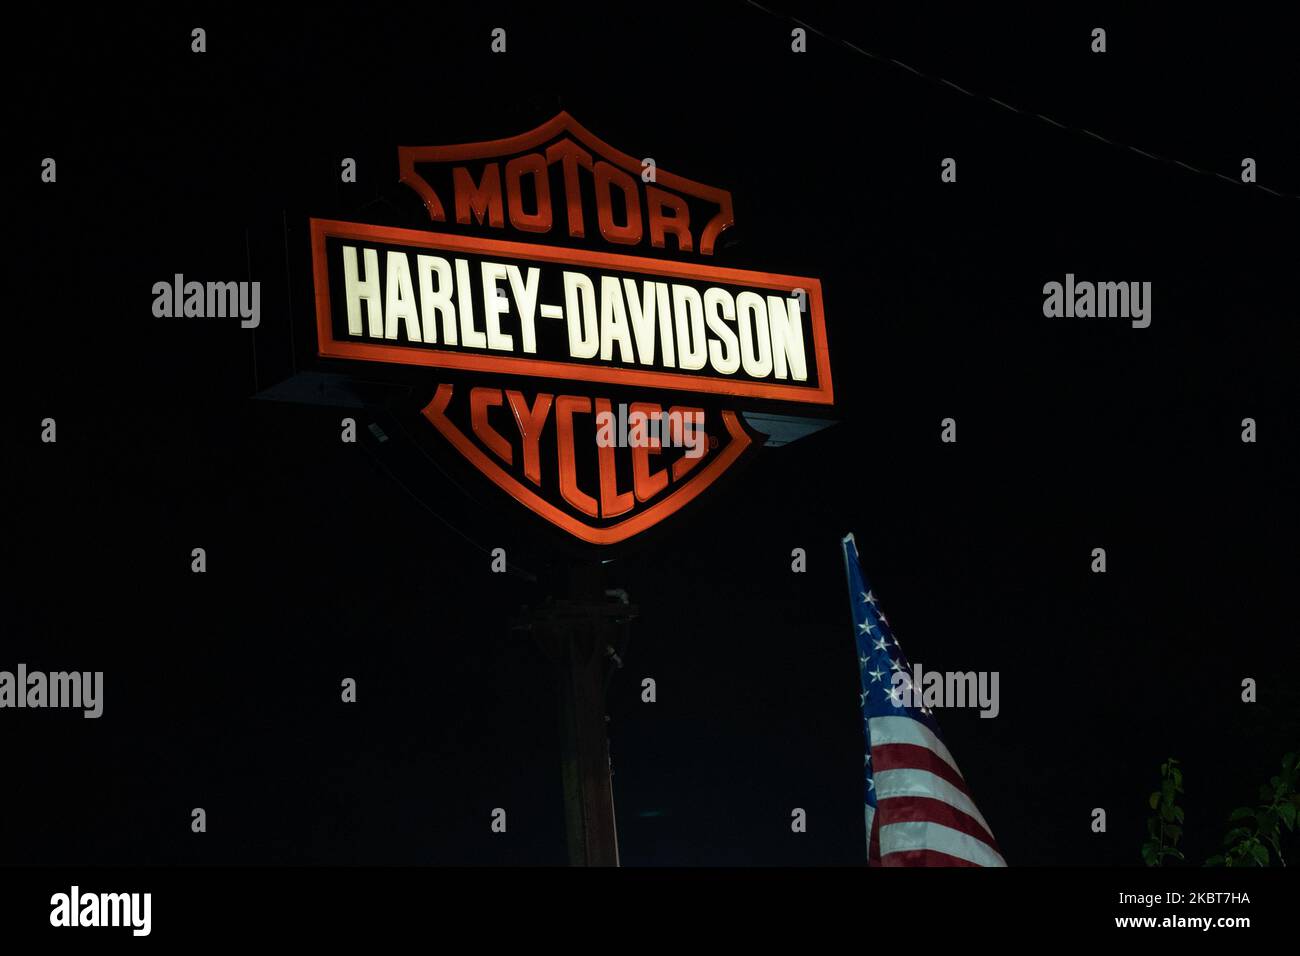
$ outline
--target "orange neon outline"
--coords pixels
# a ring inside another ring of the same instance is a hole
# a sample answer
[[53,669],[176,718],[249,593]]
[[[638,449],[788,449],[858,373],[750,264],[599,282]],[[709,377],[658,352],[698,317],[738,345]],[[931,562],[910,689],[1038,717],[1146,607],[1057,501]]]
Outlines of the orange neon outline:
[[[319,356],[325,357],[636,386],[824,405],[833,405],[833,391],[820,284],[818,279],[561,247],[311,218],[310,223]],[[783,291],[799,288],[807,290],[818,383],[817,388],[696,376],[679,373],[583,364],[564,361],[438,351],[411,347],[336,340],[333,335],[325,239],[329,237],[365,239],[447,251],[494,254],[505,257],[619,270],[644,274],[715,281]]]
[[[500,158],[546,144],[563,132],[605,159],[639,177],[642,172],[641,161],[615,148],[589,131],[565,110],[531,131],[500,139],[455,145],[418,147],[399,146],[399,180],[420,194],[432,221],[446,222],[445,209],[433,188],[414,168],[420,162],[462,162],[468,160]],[[734,224],[731,193],[666,171],[656,167],[655,183],[718,204],[719,210],[710,220],[700,235],[699,251],[703,255],[712,255],[717,235]]]
[[522,504],[550,522],[586,542],[599,545],[615,544],[648,529],[678,511],[705,490],[730,467],[751,444],[751,438],[741,425],[735,411],[724,411],[720,414],[732,439],[706,467],[663,499],[622,522],[605,527],[594,527],[566,513],[525,486],[491,459],[446,417],[445,412],[453,393],[453,385],[440,384],[433,398],[421,412],[464,456],[498,486]]

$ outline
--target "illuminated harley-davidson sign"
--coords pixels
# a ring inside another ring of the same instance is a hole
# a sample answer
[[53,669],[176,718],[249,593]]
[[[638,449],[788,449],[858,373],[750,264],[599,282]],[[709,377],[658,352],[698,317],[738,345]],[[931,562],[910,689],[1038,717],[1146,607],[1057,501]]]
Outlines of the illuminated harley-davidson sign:
[[[643,531],[695,498],[754,446],[739,410],[722,407],[743,399],[830,406],[833,396],[820,282],[814,279],[574,247],[452,234],[454,226],[565,234],[570,241],[598,235],[609,244],[626,247],[647,241],[652,248],[711,256],[718,234],[731,224],[731,194],[656,169],[646,175],[643,164],[600,141],[565,113],[532,132],[506,140],[458,146],[399,149],[401,179],[419,193],[438,232],[315,219],[310,222],[319,352],[322,357],[419,366],[480,374],[482,385],[438,383],[423,414],[461,454],[510,495],[549,521],[587,542],[610,545]],[[618,402],[599,386],[637,389],[644,399]],[[541,380],[533,389],[503,379]]]

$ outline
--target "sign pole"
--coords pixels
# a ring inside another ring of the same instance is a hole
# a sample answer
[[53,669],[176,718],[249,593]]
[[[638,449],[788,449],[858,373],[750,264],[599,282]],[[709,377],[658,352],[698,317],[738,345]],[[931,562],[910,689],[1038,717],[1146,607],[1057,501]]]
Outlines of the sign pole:
[[619,866],[605,704],[606,690],[610,675],[622,663],[616,649],[623,643],[628,625],[636,614],[636,608],[626,602],[626,593],[607,594],[602,586],[603,569],[599,564],[573,567],[569,574],[569,597],[526,610],[518,625],[529,630],[557,667],[560,717],[561,774],[565,806],[567,844],[570,866]]

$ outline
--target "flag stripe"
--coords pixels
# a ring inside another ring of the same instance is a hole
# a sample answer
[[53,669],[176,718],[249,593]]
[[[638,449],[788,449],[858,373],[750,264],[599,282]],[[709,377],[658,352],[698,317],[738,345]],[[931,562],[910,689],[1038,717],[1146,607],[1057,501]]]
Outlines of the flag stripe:
[[984,842],[996,851],[998,847],[991,834],[973,817],[939,799],[928,797],[911,796],[889,798],[887,808],[885,800],[881,800],[880,812],[885,814],[889,822],[935,822],[959,831]]
[[890,744],[911,744],[927,748],[935,753],[960,774],[960,769],[945,745],[935,734],[922,724],[908,716],[887,716],[885,717],[871,717],[869,721],[870,736],[872,748]]
[[1005,862],[999,854],[982,841],[943,825],[926,821],[901,822],[881,825],[882,864],[888,865],[890,854],[919,849],[931,850],[961,859],[978,866],[1005,866]]
[[943,779],[970,797],[963,777],[952,766],[928,748],[914,744],[873,744],[872,751],[873,766],[876,772],[895,769],[915,769],[928,771]]
[[889,867],[978,867],[979,865],[968,860],[933,850],[923,849],[921,850],[910,850],[891,853],[888,858],[881,861],[879,865]]
[[879,866],[881,862],[879,840],[879,827],[875,825],[876,810],[868,804],[866,811],[866,831],[868,835],[868,866]]
[[882,802],[888,797],[907,797],[911,796],[934,797],[947,803],[976,819],[986,832],[992,832],[970,798],[941,778],[927,771],[908,769],[897,769],[879,772],[874,774],[877,799]]

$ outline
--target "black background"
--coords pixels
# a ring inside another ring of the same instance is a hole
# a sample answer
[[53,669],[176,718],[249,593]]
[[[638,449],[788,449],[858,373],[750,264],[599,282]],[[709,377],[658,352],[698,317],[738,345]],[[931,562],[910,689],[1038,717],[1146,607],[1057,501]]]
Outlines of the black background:
[[[380,223],[412,216],[419,198],[397,182],[396,147],[513,136],[566,109],[617,148],[733,193],[737,225],[713,263],[822,278],[840,425],[756,460],[695,508],[606,566],[642,609],[609,705],[622,861],[634,865],[863,864],[862,735],[839,535],[856,531],[866,572],[911,659],[931,668],[1001,672],[1002,715],[942,712],[939,722],[1010,864],[1136,864],[1161,759],[1185,762],[1188,858],[1215,853],[1230,808],[1248,802],[1296,740],[1296,200],[1137,155],[1128,144],[1238,180],[1242,156],[1257,158],[1261,184],[1297,194],[1293,51],[1268,16],[1157,12],[1144,22],[1098,7],[1059,13],[916,10],[912,17],[800,6],[808,23],[922,71],[1126,145],[1112,147],[810,35],[806,55],[790,53],[790,22],[744,3],[561,10],[545,5],[234,12],[218,4],[184,11],[27,14],[10,32],[11,291],[6,336],[7,499],[0,668],[105,671],[104,717],[49,710],[0,714],[0,863],[564,863],[555,692],[546,659],[507,625],[570,557],[522,508],[482,484],[403,487],[377,456],[338,440],[339,410],[249,401],[286,371],[287,290],[266,289],[257,336],[232,321],[153,319],[151,286],[179,272],[201,280],[259,279],[256,243],[294,210]],[[1070,272],[1082,279],[1153,282],[1153,324],[1043,318],[1041,286]],[[543,582],[491,574],[486,549],[500,546]],[[1108,28],[1109,53],[1088,52],[1092,27]],[[489,832],[491,808],[508,809],[509,833]],[[341,678],[358,680],[358,704],[339,703]],[[342,157],[358,159],[359,182],[339,183]],[[488,52],[494,26],[508,29],[508,54]],[[42,157],[58,159],[58,184],[39,182]],[[1107,548],[1108,573],[1089,573],[1091,548]],[[940,159],[958,159],[958,183],[940,183]],[[790,833],[790,808],[808,810],[808,833]],[[58,419],[58,444],[40,444],[43,417]],[[957,418],[959,443],[939,443],[944,416]],[[207,548],[208,573],[190,573],[191,548]],[[639,701],[643,676],[658,680],[658,704]],[[1259,703],[1240,702],[1243,677],[1259,681]],[[790,573],[793,547],[808,549],[808,573]],[[207,29],[208,53],[190,53],[192,27]],[[1239,441],[1244,416],[1258,420],[1258,444]],[[190,833],[190,808],[202,806],[209,833]],[[1108,833],[1090,831],[1092,808],[1108,810]]]

